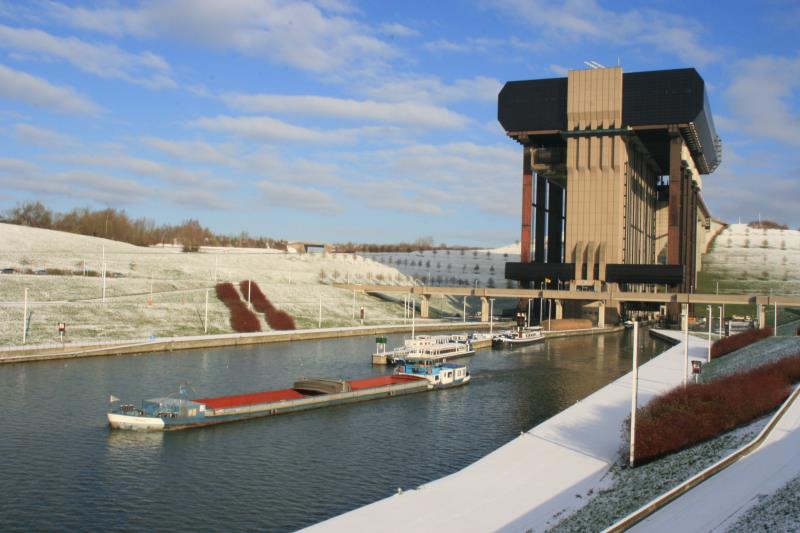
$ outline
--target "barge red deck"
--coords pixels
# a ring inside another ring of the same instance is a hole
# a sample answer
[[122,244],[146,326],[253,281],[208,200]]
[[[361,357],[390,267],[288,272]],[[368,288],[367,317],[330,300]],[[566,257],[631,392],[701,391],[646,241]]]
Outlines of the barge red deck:
[[[309,396],[303,394],[294,389],[281,389],[283,390],[266,391],[219,397],[195,399],[194,402],[205,404],[208,409],[220,409],[252,405],[306,398]],[[393,385],[404,384],[425,379],[412,376],[385,375],[347,381],[353,391]]]

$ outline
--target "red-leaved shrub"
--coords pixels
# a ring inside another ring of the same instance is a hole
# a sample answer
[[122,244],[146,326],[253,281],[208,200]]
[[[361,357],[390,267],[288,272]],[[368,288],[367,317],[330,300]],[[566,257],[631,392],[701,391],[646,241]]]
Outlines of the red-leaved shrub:
[[637,412],[635,462],[642,464],[697,443],[707,440],[748,422],[776,408],[789,395],[791,384],[800,381],[800,353],[790,357],[758,367],[748,372],[736,374],[704,384],[689,384],[685,389],[680,386],[656,398]]
[[240,282],[240,288],[243,294],[247,294],[249,289],[250,299],[251,303],[256,310],[264,313],[267,322],[271,329],[276,330],[292,330],[296,329],[295,321],[291,315],[285,311],[277,309],[274,306],[262,291],[256,282],[251,280],[244,280]]
[[230,323],[233,330],[237,332],[254,332],[261,331],[261,324],[259,318],[245,305],[232,283],[218,283],[215,287],[216,296],[226,305],[230,313]]
[[713,343],[711,349],[711,358],[720,357],[749,345],[759,340],[772,336],[773,332],[772,328],[767,327],[760,329],[750,329],[734,335],[720,339]]

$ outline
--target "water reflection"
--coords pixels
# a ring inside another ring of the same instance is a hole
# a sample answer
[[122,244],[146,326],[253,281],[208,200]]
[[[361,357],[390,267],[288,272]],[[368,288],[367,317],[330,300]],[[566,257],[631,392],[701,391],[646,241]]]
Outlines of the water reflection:
[[[399,487],[414,487],[464,467],[629,370],[631,347],[628,332],[613,335],[556,339],[508,351],[484,349],[468,360],[473,381],[465,387],[171,433],[136,433],[107,430],[105,423],[108,393],[134,403],[174,391],[181,382],[191,382],[200,397],[287,387],[302,374],[350,378],[381,374],[392,370],[369,365],[374,337],[92,359],[0,367],[0,482],[13,489],[0,498],[0,530],[46,530],[65,529],[98,530],[155,529],[287,531],[297,529],[392,494]],[[666,346],[643,335],[642,361]],[[389,335],[390,346],[402,344],[402,335]],[[412,453],[414,461],[391,460]]]

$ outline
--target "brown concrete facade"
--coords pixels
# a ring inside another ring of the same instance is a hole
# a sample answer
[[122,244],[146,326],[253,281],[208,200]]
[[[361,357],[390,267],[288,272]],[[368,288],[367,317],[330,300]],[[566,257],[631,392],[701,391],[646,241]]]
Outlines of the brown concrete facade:
[[627,290],[646,290],[654,284],[666,284],[681,292],[693,291],[711,217],[700,195],[702,186],[701,173],[711,173],[721,159],[721,145],[713,127],[702,78],[692,69],[625,74],[620,67],[569,71],[566,78],[509,82],[500,93],[498,117],[510,136],[523,144],[521,262],[507,265],[506,276],[518,280],[524,288],[532,281],[569,281],[570,287],[599,290],[606,284],[625,284]]

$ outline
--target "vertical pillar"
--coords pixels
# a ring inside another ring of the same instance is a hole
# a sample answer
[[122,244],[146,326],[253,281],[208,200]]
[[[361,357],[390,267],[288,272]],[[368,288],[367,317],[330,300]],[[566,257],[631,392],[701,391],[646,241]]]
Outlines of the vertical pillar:
[[758,326],[758,328],[763,329],[766,325],[766,313],[765,306],[761,304],[757,304]]
[[529,147],[523,147],[523,171],[522,194],[522,214],[521,237],[521,256],[520,261],[524,263],[531,261],[531,236],[532,214],[532,166],[531,162],[532,154],[532,149]]
[[429,311],[430,295],[422,294],[420,304],[420,318],[429,318]]
[[561,300],[560,299],[556,299],[555,301],[554,299],[555,305],[555,319],[559,320],[563,318],[563,304]]
[[682,223],[684,215],[682,194],[683,174],[681,156],[683,141],[677,132],[670,142],[669,177],[668,222],[667,263],[673,265],[681,264],[682,236]]
[[481,322],[489,322],[489,317],[490,312],[489,305],[490,305],[488,297],[482,296],[481,299]]
[[540,263],[544,263],[546,256],[545,244],[546,208],[546,193],[549,185],[548,180],[540,176],[537,176],[536,195],[536,220],[535,235],[534,262]]
[[563,201],[564,189],[561,187],[551,182],[548,185],[548,214],[547,263],[562,263],[563,222]]
[[604,328],[605,326],[605,309],[606,305],[604,301],[600,301],[598,307],[598,324],[597,324],[599,328]]

